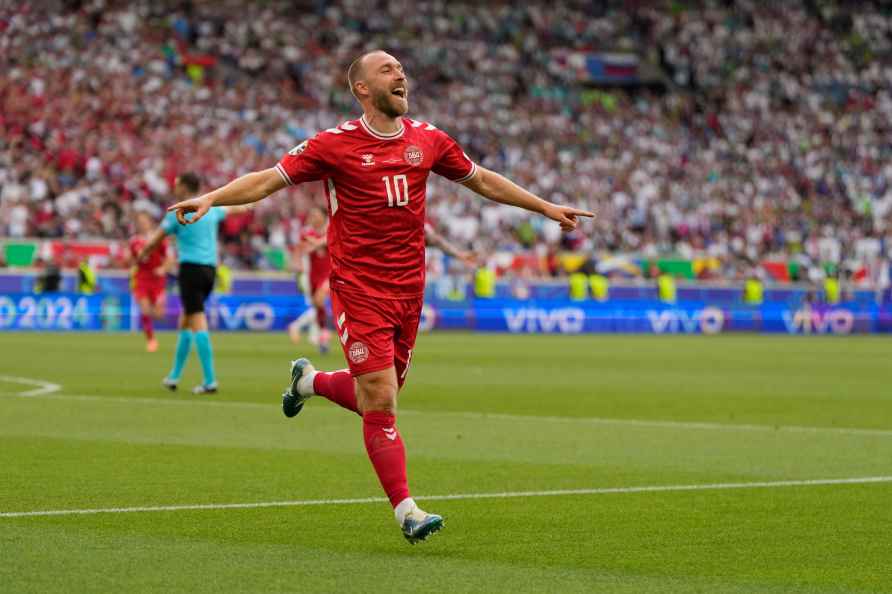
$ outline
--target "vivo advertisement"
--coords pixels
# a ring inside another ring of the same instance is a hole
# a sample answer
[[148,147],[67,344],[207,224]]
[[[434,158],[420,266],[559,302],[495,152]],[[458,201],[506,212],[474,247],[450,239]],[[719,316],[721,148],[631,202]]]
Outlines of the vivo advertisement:
[[[479,299],[463,301],[432,300],[425,304],[421,330],[468,330],[499,333],[528,334],[631,333],[664,334],[717,334],[731,332],[755,332],[800,335],[839,335],[892,332],[892,305],[843,304],[839,306],[767,304],[752,307],[717,305],[692,301],[669,304],[651,300],[619,300],[602,303],[596,301]],[[138,309],[128,294],[83,295],[74,293],[38,294],[0,294],[0,330],[71,331],[128,331],[138,329]],[[308,307],[302,296],[242,296],[212,296],[207,309],[210,324],[215,330],[264,332],[281,331]],[[174,328],[179,308],[178,296],[170,296],[167,302],[167,315],[160,328]]]
[[[507,301],[484,303],[478,301],[473,308],[472,318],[466,327],[480,331],[516,333],[557,333],[562,334],[595,333],[698,334],[712,335],[730,332],[757,332],[802,335],[841,335],[892,331],[892,310],[859,306],[798,306],[794,308],[784,305],[774,304],[750,307],[726,307],[697,302],[667,304],[657,301],[619,301],[606,303],[558,301],[530,303],[521,301]],[[444,321],[435,323],[435,327],[461,327],[448,323],[456,321],[457,313],[443,307],[437,313]]]

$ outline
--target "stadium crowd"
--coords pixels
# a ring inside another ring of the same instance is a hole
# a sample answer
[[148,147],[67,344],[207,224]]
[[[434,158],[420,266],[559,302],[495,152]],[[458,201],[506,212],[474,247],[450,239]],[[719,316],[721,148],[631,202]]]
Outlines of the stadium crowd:
[[[47,12],[27,3],[0,4],[0,235],[12,237],[124,238],[136,208],[160,215],[177,172],[195,170],[211,188],[250,170],[266,168],[302,139],[357,115],[343,77],[346,65],[365,48],[385,47],[403,61],[413,86],[411,117],[431,122],[455,136],[471,157],[549,199],[599,211],[599,219],[567,237],[541,218],[476,199],[464,190],[432,176],[428,216],[452,240],[481,254],[534,254],[516,274],[523,276],[561,275],[555,253],[698,257],[715,258],[721,265],[703,273],[742,279],[767,259],[794,260],[813,277],[843,269],[867,281],[887,282],[892,242],[892,10],[874,2],[591,2],[586,0],[546,2],[365,1],[174,2],[63,1]],[[225,262],[232,267],[263,268],[265,248],[293,245],[310,202],[322,200],[321,186],[285,190],[253,212],[224,221]],[[569,51],[591,52],[628,50],[661,66],[667,85],[662,89],[588,89],[559,58]]]

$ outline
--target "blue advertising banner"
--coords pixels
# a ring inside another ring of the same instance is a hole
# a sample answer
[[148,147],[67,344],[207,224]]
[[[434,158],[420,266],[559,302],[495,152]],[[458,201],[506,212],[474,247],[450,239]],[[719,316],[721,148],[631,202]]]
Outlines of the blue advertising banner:
[[668,304],[656,300],[607,302],[558,300],[538,301],[498,300],[477,300],[468,304],[440,301],[427,304],[429,323],[432,328],[453,329],[461,328],[488,332],[577,334],[586,333],[716,334],[730,332],[758,332],[811,335],[892,332],[892,311],[875,305],[849,304],[826,306],[771,304],[729,307],[702,302],[690,301]]
[[[539,300],[485,299],[458,301],[431,299],[425,304],[420,330],[466,330],[521,334],[637,333],[660,334],[715,334],[733,332],[754,332],[802,335],[844,335],[858,333],[892,333],[892,306],[854,302],[831,306],[823,305],[768,303],[758,306],[735,306],[690,300],[669,304],[655,300],[577,301],[562,299]],[[0,330],[67,331],[103,331],[136,330],[138,326],[138,308],[129,294],[84,295],[73,293],[40,294],[14,293],[0,296]],[[310,307],[302,295],[225,295],[212,297],[207,304],[208,323],[214,330],[264,332],[285,330],[290,322]],[[160,329],[174,329],[180,308],[178,295],[167,298],[165,318],[156,326]]]
[[[206,304],[206,311],[209,327],[214,330],[237,331],[284,331],[290,323],[309,308],[304,296],[293,294],[289,296],[270,295],[254,296],[236,296],[232,295],[212,296]],[[163,330],[176,328],[178,316],[181,310],[179,295],[172,295],[167,298],[164,319],[156,323],[156,328]],[[131,329],[138,329],[138,306],[132,301],[129,310],[131,314],[128,324]]]
[[74,293],[35,294],[23,293],[0,295],[0,330],[33,330],[37,331],[84,330],[92,331],[129,329],[130,305],[130,298],[126,296],[105,294],[101,295],[86,295]]
[[221,330],[244,331],[284,331],[288,325],[308,308],[305,298],[299,295],[284,296],[276,295],[251,297],[229,295],[210,298],[207,310],[210,328]]

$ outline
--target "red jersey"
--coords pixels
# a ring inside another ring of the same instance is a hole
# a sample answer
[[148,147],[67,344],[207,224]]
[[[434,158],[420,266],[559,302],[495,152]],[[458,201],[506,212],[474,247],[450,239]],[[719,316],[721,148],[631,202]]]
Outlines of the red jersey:
[[424,234],[426,183],[431,171],[456,182],[466,181],[476,173],[477,168],[451,137],[426,122],[401,118],[401,130],[389,135],[379,133],[368,126],[364,117],[321,132],[291,150],[275,166],[288,185],[323,179],[329,208],[328,246],[332,267],[331,280],[333,288],[359,292],[376,297],[395,299],[423,296],[425,267]]
[[[329,253],[326,245],[323,245],[313,250],[308,252],[307,255],[309,270],[308,272],[311,279],[326,280],[329,276],[331,267]],[[311,240],[315,241],[323,237],[321,233],[311,227],[306,227],[301,232],[301,241]]]
[[[136,261],[137,268],[136,277],[148,280],[156,279],[160,277],[155,271],[159,267],[164,264],[167,254],[168,246],[166,237],[156,247],[153,251],[149,253],[145,261],[140,262]],[[134,235],[129,241],[129,250],[135,261],[140,252],[147,242],[145,238],[139,235]]]

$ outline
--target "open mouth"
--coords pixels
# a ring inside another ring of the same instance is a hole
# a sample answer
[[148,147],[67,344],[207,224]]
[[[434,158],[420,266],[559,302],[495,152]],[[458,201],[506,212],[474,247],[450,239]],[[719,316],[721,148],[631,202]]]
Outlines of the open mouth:
[[392,94],[405,99],[407,94],[407,90],[403,87],[399,87],[394,89],[391,92]]

